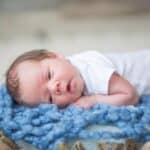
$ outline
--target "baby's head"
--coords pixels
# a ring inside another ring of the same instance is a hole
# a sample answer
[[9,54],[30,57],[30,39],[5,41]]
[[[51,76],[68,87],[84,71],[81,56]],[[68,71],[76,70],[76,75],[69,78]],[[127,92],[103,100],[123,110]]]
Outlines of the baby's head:
[[33,106],[37,105],[41,103],[51,103],[56,104],[61,107],[63,107],[76,101],[82,94],[84,86],[84,83],[82,78],[78,70],[63,56],[62,55],[47,51],[48,50],[31,50],[33,51],[26,52],[18,57],[10,66],[6,74],[6,85],[8,90],[10,94],[18,103],[22,103],[28,105]]

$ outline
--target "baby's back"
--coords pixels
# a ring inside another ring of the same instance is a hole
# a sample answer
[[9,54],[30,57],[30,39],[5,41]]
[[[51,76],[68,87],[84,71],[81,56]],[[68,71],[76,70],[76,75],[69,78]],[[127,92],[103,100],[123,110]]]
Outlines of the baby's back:
[[137,90],[140,95],[143,94],[150,94],[150,50],[142,50],[144,51],[129,52],[125,52],[117,53],[119,52],[113,53],[109,53],[103,54],[111,60],[114,65],[114,66],[119,74],[126,78]]

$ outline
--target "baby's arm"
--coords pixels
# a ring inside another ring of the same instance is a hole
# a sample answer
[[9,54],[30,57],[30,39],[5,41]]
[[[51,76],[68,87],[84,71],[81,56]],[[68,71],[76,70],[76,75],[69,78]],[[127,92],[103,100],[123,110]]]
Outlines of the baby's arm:
[[75,104],[78,106],[86,108],[91,106],[97,103],[103,103],[117,106],[128,105],[134,105],[138,103],[139,97],[136,91],[132,85],[126,80],[118,74],[117,73],[113,73],[109,82],[109,90],[108,95],[104,95],[100,94],[89,96],[84,96],[79,99]]

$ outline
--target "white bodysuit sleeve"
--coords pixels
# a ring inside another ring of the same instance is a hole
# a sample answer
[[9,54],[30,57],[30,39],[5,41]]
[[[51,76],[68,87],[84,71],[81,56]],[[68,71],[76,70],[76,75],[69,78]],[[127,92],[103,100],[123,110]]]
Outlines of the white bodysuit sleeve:
[[88,65],[89,66],[87,72],[88,76],[86,76],[90,79],[87,79],[89,82],[87,86],[88,93],[94,94],[92,93],[99,94],[108,94],[109,85],[109,81],[112,75],[116,70],[114,66],[110,60],[102,54],[96,51],[89,51],[86,53],[87,57],[85,55],[85,59],[87,59]]
[[109,82],[110,79],[112,75],[115,70],[115,68],[111,61],[106,57],[102,54],[96,51],[87,51],[75,55],[68,58],[72,64],[76,66],[79,70],[83,78],[85,85],[84,95],[101,94],[108,94]]

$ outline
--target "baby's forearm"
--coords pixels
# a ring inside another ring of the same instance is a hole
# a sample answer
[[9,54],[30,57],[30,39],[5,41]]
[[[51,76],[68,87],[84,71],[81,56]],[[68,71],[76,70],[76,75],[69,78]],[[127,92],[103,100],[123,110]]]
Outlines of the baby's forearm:
[[119,93],[115,94],[109,95],[96,94],[98,95],[84,96],[80,97],[74,104],[80,107],[87,108],[88,108],[94,105],[99,103],[102,104],[107,104],[117,106],[119,106],[134,105],[138,103],[139,97],[136,95],[131,95],[124,93]]
[[134,105],[138,103],[138,99],[140,99],[136,96],[132,96],[128,94],[120,93],[116,94],[110,95],[103,95],[99,94],[97,95],[93,95],[93,97],[96,101],[97,103],[101,103],[113,105],[117,106],[128,105]]

